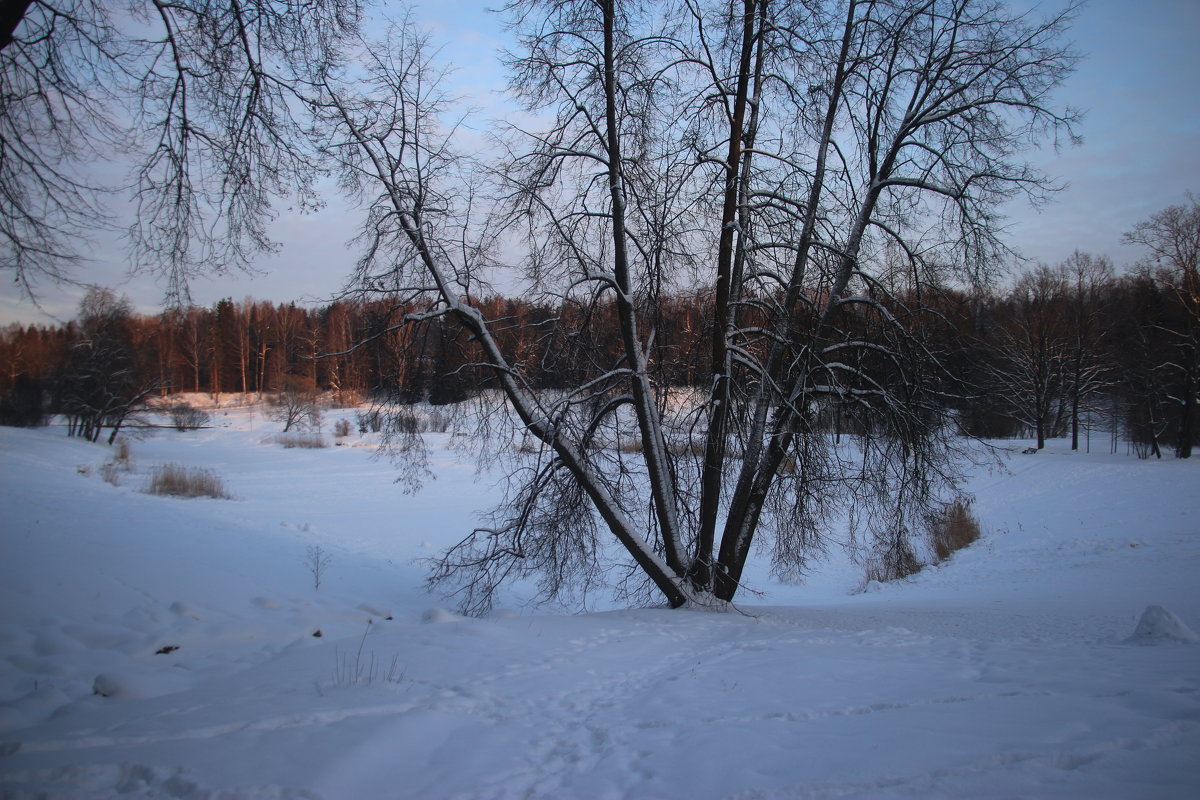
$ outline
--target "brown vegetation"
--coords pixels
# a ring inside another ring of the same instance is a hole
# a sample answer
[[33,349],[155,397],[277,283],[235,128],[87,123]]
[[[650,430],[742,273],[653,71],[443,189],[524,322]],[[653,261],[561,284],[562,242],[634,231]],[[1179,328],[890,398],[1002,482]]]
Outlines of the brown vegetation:
[[937,563],[947,560],[955,552],[968,546],[980,538],[981,532],[978,522],[971,511],[969,501],[959,498],[946,506],[941,515],[932,520],[929,528],[931,543]]
[[217,499],[230,499],[231,495],[226,491],[220,478],[210,470],[171,463],[154,467],[146,492],[150,494],[168,496],[189,498],[206,497]]
[[273,440],[287,449],[319,449],[328,447],[328,443],[320,432],[308,432],[302,433],[290,432],[276,435]]

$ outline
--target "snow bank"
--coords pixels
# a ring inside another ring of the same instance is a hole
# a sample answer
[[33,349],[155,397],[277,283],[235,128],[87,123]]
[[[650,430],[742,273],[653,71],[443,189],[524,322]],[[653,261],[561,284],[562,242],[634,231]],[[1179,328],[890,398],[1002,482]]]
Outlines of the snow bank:
[[1134,644],[1152,645],[1166,643],[1193,643],[1200,641],[1200,637],[1173,613],[1159,605],[1149,605],[1143,613],[1133,634],[1125,642]]
[[[260,413],[221,405],[211,429],[133,441],[134,474],[116,487],[98,477],[109,449],[66,439],[58,430],[0,432],[0,796],[7,798],[423,798],[671,798],[765,800],[788,798],[1200,797],[1200,647],[1121,647],[1115,643],[1196,641],[1182,620],[1200,619],[1200,516],[1194,500],[1200,463],[1075,454],[1053,444],[1037,459],[1013,458],[1007,471],[979,472],[970,483],[985,536],[942,567],[856,594],[863,571],[838,551],[802,584],[780,584],[759,560],[743,576],[757,591],[728,613],[643,609],[564,615],[527,609],[519,583],[500,600],[508,611],[464,623],[424,589],[422,568],[412,562],[457,541],[496,496],[490,482],[449,453],[446,437],[429,436],[437,479],[415,496],[395,487],[393,468],[365,447],[288,450],[259,443],[273,428]],[[167,461],[213,469],[239,499],[198,503],[141,494],[136,470]],[[315,544],[334,556],[317,590],[303,556]],[[1151,604],[1137,630],[1129,639],[1130,611]]]

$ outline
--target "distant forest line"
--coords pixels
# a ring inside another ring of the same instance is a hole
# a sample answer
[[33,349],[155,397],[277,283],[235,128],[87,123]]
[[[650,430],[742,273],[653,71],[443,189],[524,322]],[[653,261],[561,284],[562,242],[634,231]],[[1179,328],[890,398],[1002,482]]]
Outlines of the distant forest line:
[[[0,424],[37,424],[53,413],[69,414],[81,403],[121,405],[177,392],[268,393],[299,385],[349,398],[441,404],[458,402],[493,385],[494,377],[461,326],[438,313],[437,305],[412,299],[340,300],[314,309],[247,299],[142,316],[109,290],[93,289],[81,305],[78,318],[62,326],[13,324],[0,331]],[[1140,455],[1187,454],[1198,437],[1197,408],[1200,338],[1194,298],[1148,268],[1117,276],[1107,260],[1078,253],[1057,268],[1038,268],[1004,291],[929,291],[918,298],[882,295],[877,297],[944,365],[943,396],[966,434],[991,438],[1074,436],[1090,426],[1135,444]],[[471,300],[492,325],[505,356],[532,386],[551,389],[575,385],[597,359],[611,364],[621,357],[617,316],[611,305],[488,296]],[[707,292],[644,295],[638,298],[655,324],[646,344],[650,368],[659,387],[689,387],[704,379],[712,321],[712,296]],[[845,330],[872,323],[848,310],[839,324]],[[854,419],[829,419],[839,431],[854,432]],[[761,349],[767,340],[750,338],[741,346]],[[747,299],[747,311],[752,318],[755,300]]]

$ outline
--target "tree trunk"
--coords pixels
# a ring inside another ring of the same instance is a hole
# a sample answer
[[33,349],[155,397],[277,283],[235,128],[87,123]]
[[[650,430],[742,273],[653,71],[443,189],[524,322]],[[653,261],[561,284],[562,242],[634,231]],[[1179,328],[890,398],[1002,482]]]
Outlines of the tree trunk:
[[1183,403],[1182,404],[1179,439],[1177,450],[1177,458],[1186,459],[1192,456],[1197,411],[1196,396],[1197,392],[1196,381],[1189,372],[1184,383]]
[[696,549],[689,570],[692,582],[701,590],[710,591],[713,585],[712,570],[713,552],[729,432],[731,365],[728,355],[728,337],[734,324],[730,302],[736,231],[741,190],[742,149],[751,82],[751,69],[757,35],[755,0],[743,0],[742,38],[737,85],[729,129],[725,168],[725,182],[717,260],[714,318],[711,336],[711,394],[709,402],[709,422],[702,468],[700,510]]
[[613,278],[617,288],[615,303],[619,317],[624,356],[633,367],[630,383],[654,505],[654,511],[665,547],[667,563],[677,575],[682,575],[687,568],[676,507],[677,499],[672,475],[666,460],[664,437],[645,363],[646,358],[638,332],[636,311],[632,303],[633,289],[629,265],[621,144],[617,104],[618,87],[615,48],[615,0],[604,0],[602,7],[604,18],[603,71],[609,191],[612,207]]

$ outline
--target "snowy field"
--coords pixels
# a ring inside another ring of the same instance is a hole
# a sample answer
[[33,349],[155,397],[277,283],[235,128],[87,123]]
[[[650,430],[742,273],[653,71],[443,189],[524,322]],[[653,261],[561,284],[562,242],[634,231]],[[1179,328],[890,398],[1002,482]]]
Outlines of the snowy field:
[[[0,791],[5,798],[722,798],[1200,798],[1200,649],[1189,629],[1200,629],[1200,461],[1140,461],[1128,455],[1072,454],[1058,441],[1038,455],[1012,455],[1005,470],[980,470],[969,485],[985,535],[974,546],[904,582],[862,588],[862,571],[838,552],[806,585],[780,585],[759,565],[749,577],[764,595],[741,597],[740,613],[616,609],[602,596],[587,615],[525,607],[520,586],[489,619],[458,619],[448,601],[425,593],[421,560],[461,537],[498,493],[490,477],[448,450],[445,434],[429,435],[436,478],[413,496],[393,484],[395,472],[355,431],[341,447],[286,449],[270,440],[280,427],[252,408],[215,411],[212,428],[185,434],[166,429],[130,442],[131,470],[104,468],[114,449],[66,438],[61,429],[0,429]],[[215,470],[234,499],[172,499],[142,492],[151,468],[169,462]],[[305,560],[311,546],[331,556],[318,590]],[[1135,634],[1144,611],[1154,604],[1170,612]]]

